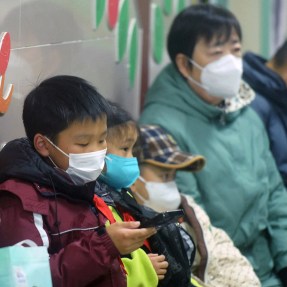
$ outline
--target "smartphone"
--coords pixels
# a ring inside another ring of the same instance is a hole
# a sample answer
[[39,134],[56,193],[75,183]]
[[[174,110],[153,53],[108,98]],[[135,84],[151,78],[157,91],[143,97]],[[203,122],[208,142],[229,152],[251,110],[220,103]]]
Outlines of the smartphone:
[[152,218],[145,218],[141,220],[141,223],[139,228],[156,227],[161,227],[159,226],[166,225],[172,223],[177,223],[181,217],[182,218],[184,215],[184,211],[181,209],[177,209],[179,210],[175,210],[163,212],[158,214]]

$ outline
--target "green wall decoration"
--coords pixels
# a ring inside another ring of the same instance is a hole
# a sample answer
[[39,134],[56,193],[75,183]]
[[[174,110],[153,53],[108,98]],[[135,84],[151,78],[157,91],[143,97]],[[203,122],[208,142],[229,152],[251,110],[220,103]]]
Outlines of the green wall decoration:
[[129,75],[130,87],[134,87],[138,66],[138,27],[137,22],[135,18],[133,18],[130,22],[128,36],[128,40],[129,60]]
[[104,13],[105,9],[105,5],[106,1],[104,0],[94,0],[94,7],[95,11],[94,16],[95,17],[94,22],[94,27],[95,29],[98,28],[103,18]]
[[153,57],[156,63],[160,64],[162,62],[164,49],[164,28],[163,13],[159,6],[157,4],[153,3],[151,6],[151,28],[152,42],[151,40],[152,46],[152,51]]
[[261,55],[267,58],[269,57],[270,47],[269,48],[270,42],[270,13],[272,6],[270,5],[272,5],[271,1],[267,0],[262,0],[261,3],[261,35],[260,33],[261,39]]
[[228,8],[228,0],[217,0],[217,4],[223,7]]
[[177,4],[176,11],[178,13],[182,11],[186,6],[186,1],[184,0],[177,0]]
[[163,10],[166,15],[171,15],[172,11],[172,4],[173,4],[172,0],[163,0]]
[[129,21],[129,1],[127,0],[122,0],[120,1],[119,12],[119,16],[117,25],[115,31],[116,29],[116,61],[121,62],[125,54],[127,46],[128,29]]

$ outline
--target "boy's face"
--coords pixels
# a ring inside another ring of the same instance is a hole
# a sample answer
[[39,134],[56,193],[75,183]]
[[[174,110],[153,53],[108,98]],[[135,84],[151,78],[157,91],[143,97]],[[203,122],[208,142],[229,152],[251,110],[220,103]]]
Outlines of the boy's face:
[[[140,169],[141,177],[143,177],[146,181],[159,182],[164,183],[162,182],[167,182],[175,180],[176,170],[177,169],[171,169],[160,167],[145,163],[140,165]],[[141,196],[147,200],[149,198],[145,185],[142,181],[138,179],[132,187],[132,190],[135,194],[140,193]],[[137,200],[141,205],[142,201],[137,197],[136,198]]]
[[[120,138],[119,136],[114,138],[109,138],[108,136],[107,141],[107,154],[114,154],[122,157],[129,158],[133,157],[133,152],[132,154],[133,149],[138,137],[138,133],[136,129],[136,128],[132,129],[128,129],[124,136]],[[117,128],[116,126],[115,129]]]
[[[57,139],[56,145],[63,151],[67,154],[72,153],[76,154],[80,153],[84,153],[93,152],[105,149],[107,147],[106,143],[107,127],[106,116],[102,116],[95,121],[88,119],[82,122],[74,121],[69,127],[58,134]],[[64,170],[68,169],[69,163],[69,158],[58,150],[51,144],[46,140],[46,146],[49,152],[49,155],[55,164],[60,168]]]
[[[230,37],[226,42],[223,35],[220,39],[216,35],[208,42],[203,38],[199,38],[194,48],[193,54],[190,56],[192,60],[202,67],[205,67],[206,65],[215,61],[226,55],[231,54],[237,57],[242,57],[241,42],[234,28]],[[187,81],[191,87],[202,99],[211,104],[219,104],[223,99],[212,97],[203,89],[190,81]],[[201,76],[202,70],[198,68],[193,65],[191,67],[189,64],[186,66],[190,67],[188,73],[193,79],[200,83],[201,83]],[[185,60],[188,61],[188,59]]]

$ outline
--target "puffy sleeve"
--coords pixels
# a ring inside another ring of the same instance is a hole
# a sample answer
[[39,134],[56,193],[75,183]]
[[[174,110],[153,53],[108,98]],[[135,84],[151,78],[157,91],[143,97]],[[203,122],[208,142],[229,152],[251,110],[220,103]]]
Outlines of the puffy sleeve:
[[282,269],[287,267],[287,201],[287,192],[285,188],[272,155],[269,151],[266,156],[266,160],[269,173],[269,190],[270,190],[268,206],[268,215],[269,213],[268,222],[268,229],[270,237],[270,246],[271,250],[275,263],[275,268],[277,272]]
[[[60,251],[54,254],[50,254],[50,263],[53,285],[56,287],[70,287],[87,286],[93,282],[102,282],[104,277],[104,282],[112,281],[111,276],[114,276],[114,280],[118,282],[119,286],[125,286],[126,282],[125,275],[122,270],[119,261],[119,253],[104,228],[101,232],[91,231],[76,238],[70,243],[63,246]],[[49,233],[43,226],[42,230],[35,221],[35,213],[23,209],[22,203],[18,197],[7,192],[0,192],[0,247],[9,246],[26,239],[30,239],[40,246],[46,245],[48,248],[49,242]],[[111,275],[111,270],[115,274]]]

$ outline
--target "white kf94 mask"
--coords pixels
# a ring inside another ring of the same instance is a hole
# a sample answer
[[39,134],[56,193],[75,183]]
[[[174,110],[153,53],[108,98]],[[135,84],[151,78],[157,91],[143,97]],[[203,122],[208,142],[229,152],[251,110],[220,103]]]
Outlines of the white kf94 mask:
[[80,185],[96,180],[99,176],[104,166],[105,162],[105,158],[107,149],[100,150],[100,151],[84,153],[74,154],[73,153],[67,154],[63,151],[57,146],[49,139],[45,137],[53,146],[63,154],[69,158],[69,166],[66,171],[69,175],[75,184]]
[[155,182],[147,181],[140,176],[139,179],[145,183],[146,190],[148,194],[149,198],[148,200],[144,199],[137,191],[137,196],[142,200],[144,205],[149,207],[153,209],[158,212],[162,212],[172,210],[174,210],[178,208],[181,202],[180,194],[175,181],[163,182]]
[[242,59],[231,54],[229,54],[224,56],[219,59],[208,64],[203,68],[190,58],[189,61],[196,67],[201,70],[201,83],[198,82],[191,77],[188,77],[188,81],[189,80],[207,91],[210,96],[226,99],[235,97],[239,91],[243,69]]

